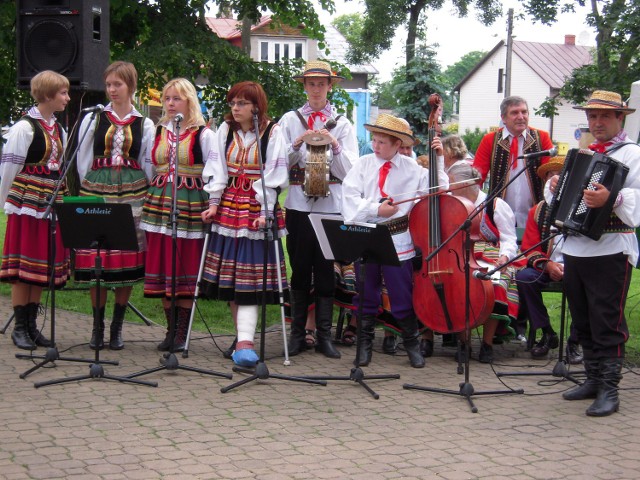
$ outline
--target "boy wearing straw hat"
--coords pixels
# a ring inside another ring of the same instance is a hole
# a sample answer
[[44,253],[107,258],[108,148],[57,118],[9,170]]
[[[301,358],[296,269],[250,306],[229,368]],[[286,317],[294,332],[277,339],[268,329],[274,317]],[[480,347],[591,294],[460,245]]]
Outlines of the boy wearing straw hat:
[[[345,221],[374,223],[387,222],[393,234],[393,242],[402,266],[397,267],[366,264],[366,281],[364,291],[358,293],[354,299],[354,306],[358,309],[361,301],[363,316],[361,320],[360,365],[365,366],[371,362],[376,317],[381,300],[381,284],[383,277],[388,293],[391,313],[402,330],[403,342],[412,367],[421,369],[426,363],[420,352],[417,320],[413,307],[412,293],[413,271],[411,260],[416,254],[408,227],[408,215],[415,202],[405,202],[394,206],[391,198],[405,194],[413,196],[426,194],[429,190],[428,169],[422,167],[414,160],[398,153],[401,145],[408,146],[414,144],[414,136],[408,125],[399,118],[386,114],[380,114],[374,124],[365,124],[365,128],[371,132],[374,153],[362,156],[345,177],[343,184],[342,213]],[[449,187],[444,168],[444,160],[441,149],[436,151],[438,175],[444,189]]]
[[[355,131],[349,120],[343,116],[337,116],[327,98],[332,86],[344,79],[332,71],[329,63],[324,61],[310,61],[305,66],[303,73],[293,78],[302,83],[308,98],[307,103],[297,110],[286,113],[279,122],[285,135],[290,172],[288,193],[285,203],[286,212],[287,248],[292,272],[290,286],[292,305],[292,320],[288,351],[291,357],[306,349],[305,329],[309,305],[315,302],[315,314],[317,334],[316,350],[331,358],[340,358],[340,354],[333,344],[331,338],[335,281],[333,262],[324,258],[309,218],[309,213],[339,214],[340,208],[342,181],[358,157],[358,144]],[[331,140],[329,195],[315,197],[306,195],[303,188],[307,158],[307,146],[303,137],[314,133],[326,136]],[[315,299],[310,298],[312,288]]]
[[[590,131],[597,141],[588,147],[629,166],[628,175],[614,202],[612,215],[600,239],[596,241],[585,236],[567,236],[562,249],[565,264],[564,281],[571,315],[577,329],[579,342],[582,346],[587,379],[582,385],[564,393],[563,398],[567,400],[596,399],[586,411],[587,416],[607,416],[619,410],[618,384],[621,380],[626,341],[629,335],[624,311],[632,270],[638,259],[638,243],[634,228],[640,225],[640,147],[629,140],[623,129],[623,123],[626,115],[633,112],[617,93],[599,90],[593,92],[586,104],[575,108],[585,111]],[[605,205],[611,193],[604,185],[595,182],[593,190],[585,189],[583,199],[587,208],[599,208]],[[549,191],[544,194],[549,197],[557,185],[557,176],[549,182]]]

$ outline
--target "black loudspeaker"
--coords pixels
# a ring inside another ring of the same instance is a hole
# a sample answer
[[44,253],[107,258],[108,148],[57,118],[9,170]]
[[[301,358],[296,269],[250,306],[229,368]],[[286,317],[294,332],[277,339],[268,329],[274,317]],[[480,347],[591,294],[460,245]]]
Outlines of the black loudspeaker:
[[109,0],[17,0],[17,75],[19,88],[30,88],[29,82],[34,75],[43,70],[53,70],[67,77],[73,89],[89,91],[104,91],[103,73],[109,63]]

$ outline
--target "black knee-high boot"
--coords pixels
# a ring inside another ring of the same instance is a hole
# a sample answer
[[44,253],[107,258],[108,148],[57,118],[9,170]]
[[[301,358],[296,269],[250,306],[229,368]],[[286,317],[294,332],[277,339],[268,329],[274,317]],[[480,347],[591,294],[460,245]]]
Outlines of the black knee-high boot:
[[[98,308],[93,306],[94,322],[94,326],[92,330],[92,336],[89,345],[91,349],[95,350],[97,349],[102,350],[104,347],[104,330],[105,326],[104,321],[105,311],[105,307]],[[97,312],[99,318],[97,327],[95,324],[95,318]]]
[[375,332],[376,316],[364,315],[361,320],[361,326],[358,340],[359,348],[359,361],[357,366],[365,366],[369,364],[372,358],[372,349]]
[[166,332],[165,337],[162,342],[157,345],[157,350],[162,351],[169,351],[171,339],[171,322],[173,321],[172,316],[172,312],[171,308],[165,308],[164,310],[167,323],[167,328]]
[[600,366],[599,359],[595,358],[594,357],[592,350],[583,348],[583,353],[584,357],[583,361],[587,377],[583,384],[563,393],[563,399],[572,401],[575,400],[595,399],[597,396],[600,384]]
[[27,306],[21,305],[19,306],[14,306],[14,329],[11,336],[13,342],[18,348],[26,350],[32,350],[36,349],[36,345],[29,336],[27,327],[28,321],[28,315]]
[[177,311],[178,315],[177,323],[176,332],[174,340],[174,352],[182,352],[185,348],[186,344],[186,340],[188,332],[191,312],[191,308],[177,307]]
[[402,329],[403,344],[409,358],[410,363],[413,368],[421,368],[425,366],[425,360],[420,352],[419,343],[419,336],[417,320],[414,315],[401,319],[397,319],[398,323]]
[[37,319],[39,311],[39,304],[34,302],[27,304],[28,317],[27,328],[29,336],[35,345],[45,347],[51,347],[51,341],[44,336],[37,328]]
[[292,317],[288,347],[289,356],[295,356],[306,349],[305,338],[305,328],[308,314],[309,296],[309,292],[305,290],[290,290],[290,296]]
[[120,350],[124,348],[124,344],[122,338],[122,329],[127,305],[121,305],[117,304],[114,304],[114,308],[112,320],[110,327],[110,335],[109,348],[112,350]]
[[331,331],[333,316],[333,297],[315,297],[317,341],[316,351],[323,353],[326,357],[333,358],[340,358],[341,356],[340,352],[334,346],[331,336]]
[[618,384],[622,378],[621,372],[623,364],[623,358],[619,357],[610,358],[607,357],[599,359],[600,373],[600,383],[596,399],[590,407],[586,411],[586,415],[598,417],[607,416],[617,412],[619,408]]

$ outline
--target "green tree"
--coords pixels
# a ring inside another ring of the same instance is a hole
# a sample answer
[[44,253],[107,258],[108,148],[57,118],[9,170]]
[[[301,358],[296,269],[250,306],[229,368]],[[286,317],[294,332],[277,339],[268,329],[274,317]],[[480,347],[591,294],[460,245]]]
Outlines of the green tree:
[[[640,2],[633,0],[601,0],[590,2],[591,10],[584,21],[596,31],[596,45],[593,64],[576,69],[555,97],[547,99],[535,113],[550,117],[556,114],[558,104],[562,103],[563,99],[576,103],[582,103],[594,89],[616,90],[625,97],[629,95],[632,82],[640,78],[640,24],[637,20],[640,15]],[[527,0],[524,4],[525,11],[536,20],[548,25],[553,24],[559,12],[574,11],[576,5],[584,6],[586,2],[582,0]]]
[[427,147],[428,133],[428,121],[431,109],[428,103],[430,93],[437,93],[443,96],[445,92],[440,67],[435,58],[435,53],[431,48],[421,47],[416,51],[416,55],[410,62],[406,69],[404,82],[399,81],[393,91],[398,104],[395,110],[398,115],[408,121],[412,128],[415,136],[422,141],[416,149],[418,154],[424,153]]
[[[398,28],[403,25],[407,25],[406,56],[407,66],[415,55],[419,44],[419,40],[424,40],[429,12],[443,7],[445,0],[365,0],[366,9],[364,19],[364,25],[360,41],[351,50],[349,60],[356,64],[376,58],[385,50],[389,49]],[[477,17],[484,25],[491,25],[502,13],[502,4],[493,0],[451,0],[457,16],[463,17],[467,16],[470,7],[474,7]]]
[[346,14],[336,17],[331,23],[346,39],[350,46],[357,45],[360,40],[364,26],[364,20],[361,14],[357,13]]
[[[254,62],[241,50],[218,38],[206,25],[206,0],[110,0],[111,59],[131,60],[139,71],[139,92],[145,96],[148,87],[160,88],[171,78],[179,76],[188,78],[200,87],[205,104],[220,114],[225,111],[224,100],[226,92],[233,83],[244,80],[258,81],[265,87],[270,101],[270,115],[278,116],[304,102],[304,92],[291,76],[299,71],[300,62],[284,62],[276,65]],[[3,93],[0,97],[0,123],[4,123],[30,103],[29,95],[16,89],[15,38],[16,9],[14,2],[0,2],[0,21],[1,31],[0,54],[4,67],[0,73],[0,85]],[[280,22],[292,26],[305,25],[304,33],[322,41],[324,29],[310,0],[267,0],[263,2],[252,0],[234,0],[224,3],[241,18],[246,17],[257,20],[265,9],[269,9]],[[321,7],[333,13],[332,0],[320,0]],[[335,64],[334,69],[343,72],[344,66]]]

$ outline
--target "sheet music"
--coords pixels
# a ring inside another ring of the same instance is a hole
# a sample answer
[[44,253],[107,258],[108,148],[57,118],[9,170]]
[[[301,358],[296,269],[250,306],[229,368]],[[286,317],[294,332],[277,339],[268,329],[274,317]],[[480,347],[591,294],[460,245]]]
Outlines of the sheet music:
[[310,213],[309,218],[313,227],[325,258],[331,260],[335,260],[335,256],[331,248],[324,228],[321,222],[323,219],[338,220],[342,221],[344,220],[342,216],[337,214],[328,214]]

